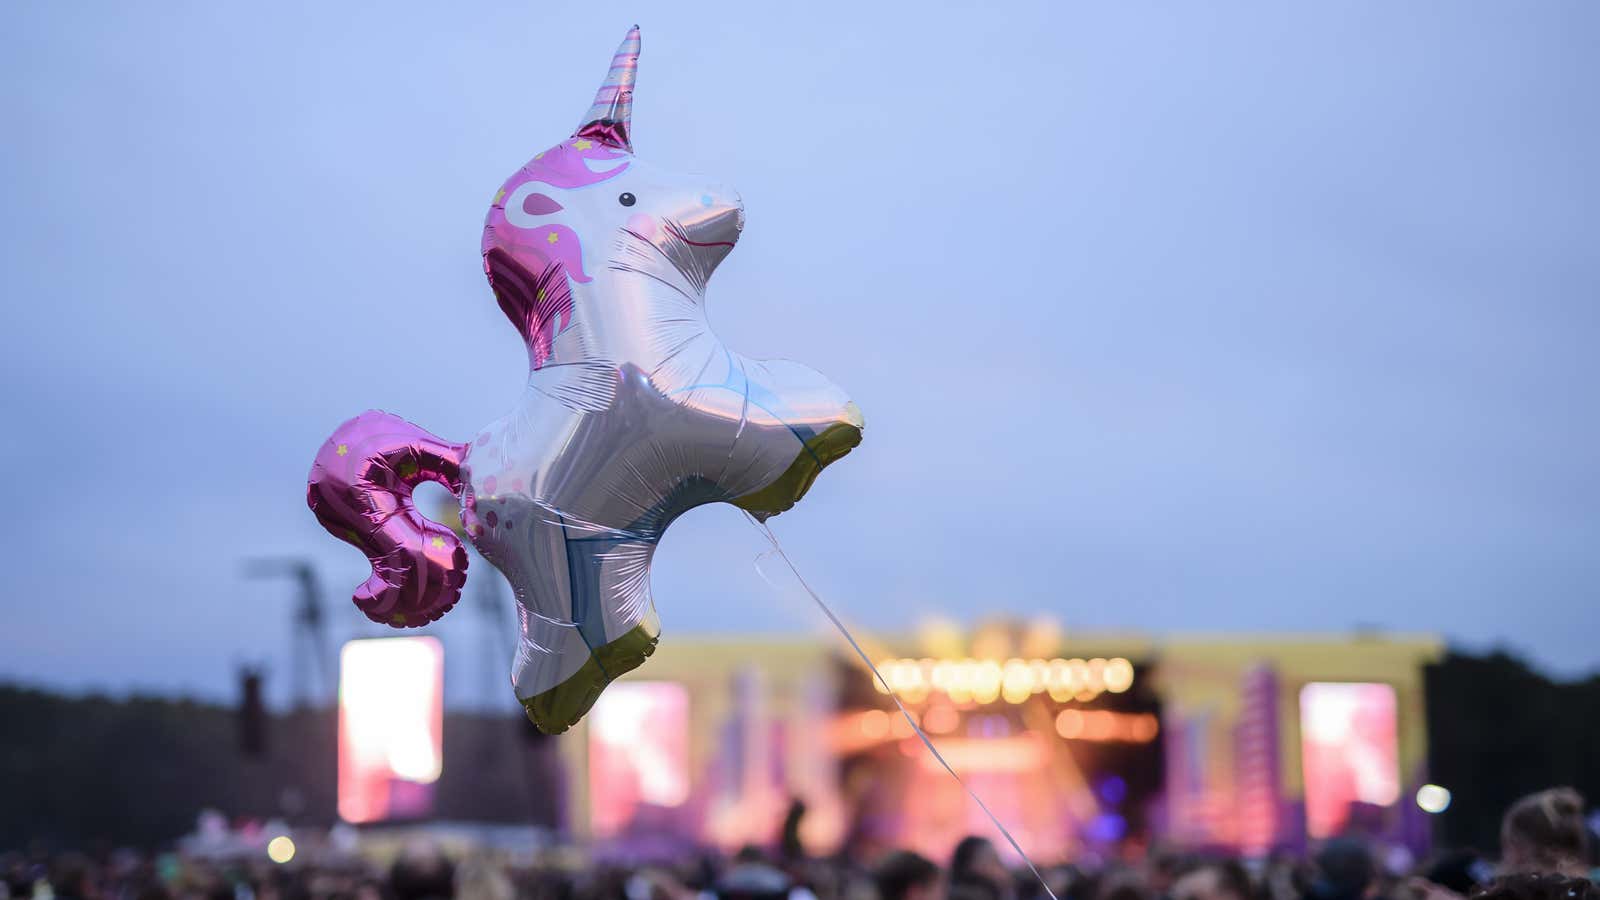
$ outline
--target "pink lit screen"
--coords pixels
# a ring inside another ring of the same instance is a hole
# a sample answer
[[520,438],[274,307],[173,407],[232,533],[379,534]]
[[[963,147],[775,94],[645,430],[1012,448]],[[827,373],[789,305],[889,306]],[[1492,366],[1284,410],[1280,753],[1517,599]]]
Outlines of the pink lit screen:
[[667,682],[623,682],[609,685],[589,714],[589,779],[593,833],[601,837],[623,832],[644,809],[680,807],[689,797],[688,695],[683,685]]
[[1399,795],[1396,695],[1391,685],[1375,683],[1316,683],[1308,683],[1300,693],[1302,752],[1308,834],[1314,839],[1339,835],[1359,804],[1385,808],[1395,803]]
[[340,817],[351,824],[424,816],[432,812],[434,784],[442,772],[443,648],[432,636],[353,640],[343,646],[340,656],[337,804]]

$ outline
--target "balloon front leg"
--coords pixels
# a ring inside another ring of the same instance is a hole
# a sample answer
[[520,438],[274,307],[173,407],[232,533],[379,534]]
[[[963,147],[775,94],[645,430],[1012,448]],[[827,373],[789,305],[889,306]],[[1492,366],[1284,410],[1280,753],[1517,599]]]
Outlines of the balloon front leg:
[[789,361],[776,360],[763,362],[747,362],[748,392],[755,413],[751,423],[759,423],[767,433],[761,451],[770,458],[770,470],[778,473],[768,484],[731,501],[761,521],[790,509],[806,494],[822,470],[860,445],[865,421],[860,409],[840,389],[809,368]]

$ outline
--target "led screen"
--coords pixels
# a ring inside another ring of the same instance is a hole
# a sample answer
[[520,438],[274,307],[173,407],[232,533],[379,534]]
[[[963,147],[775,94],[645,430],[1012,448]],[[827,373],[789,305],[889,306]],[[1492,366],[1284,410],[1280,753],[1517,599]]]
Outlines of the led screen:
[[1300,693],[1302,752],[1308,834],[1313,838],[1337,836],[1348,822],[1353,805],[1391,806],[1399,797],[1396,696],[1391,685],[1374,683],[1309,683]]
[[667,682],[621,682],[611,684],[588,713],[592,830],[598,836],[610,836],[626,830],[642,807],[678,807],[689,797],[688,748],[688,696],[684,686]]
[[347,822],[360,823],[428,815],[432,810],[433,786],[442,771],[443,650],[438,640],[430,637],[403,637],[349,641],[343,646],[340,658],[337,803],[340,816]]

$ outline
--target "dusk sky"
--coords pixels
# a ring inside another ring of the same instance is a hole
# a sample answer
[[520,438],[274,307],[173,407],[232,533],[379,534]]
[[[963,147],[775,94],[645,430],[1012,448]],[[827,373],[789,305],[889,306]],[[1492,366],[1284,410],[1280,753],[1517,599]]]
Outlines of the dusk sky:
[[[321,529],[304,504],[305,476],[319,443],[346,417],[380,407],[461,441],[509,408],[525,382],[525,353],[484,282],[477,244],[490,196],[510,172],[577,126],[627,26],[643,27],[633,142],[642,159],[728,181],[743,193],[749,226],[707,293],[717,331],[746,355],[800,359],[847,389],[866,413],[866,441],[772,526],[810,581],[847,620],[871,631],[907,630],[924,617],[1055,616],[1072,631],[1348,633],[1355,626],[1438,634],[1471,651],[1503,645],[1563,677],[1600,668],[1600,115],[1600,4],[1376,1],[1317,4],[999,4],[958,14],[935,4],[404,4],[16,3],[0,8],[0,374],[0,464],[10,477],[0,678],[71,689],[148,690],[231,699],[238,662],[267,662],[281,698],[288,668],[290,585],[244,578],[250,556],[309,555],[321,566],[332,640],[380,633],[347,601],[367,562]],[[675,524],[656,557],[655,592],[667,642],[689,633],[821,632],[821,616],[756,572],[761,539],[730,506],[697,509]],[[480,617],[463,607],[445,619],[453,695],[470,699],[501,659],[481,660]]]

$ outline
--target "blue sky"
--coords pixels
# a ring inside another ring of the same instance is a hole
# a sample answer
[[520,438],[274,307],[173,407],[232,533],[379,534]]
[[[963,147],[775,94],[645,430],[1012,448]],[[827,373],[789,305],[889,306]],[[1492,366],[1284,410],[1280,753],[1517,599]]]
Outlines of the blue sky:
[[[232,695],[232,666],[249,659],[287,666],[289,588],[243,579],[245,556],[308,553],[323,567],[335,639],[372,632],[343,595],[364,577],[364,559],[322,533],[303,504],[303,481],[317,444],[345,417],[376,406],[461,440],[508,408],[524,380],[525,355],[483,282],[477,248],[485,205],[506,174],[575,127],[628,24],[644,28],[634,144],[653,163],[715,175],[743,192],[750,225],[708,292],[717,330],[745,354],[801,359],[848,389],[867,413],[867,442],[773,525],[813,584],[855,623],[892,631],[927,615],[1057,614],[1068,630],[1235,631],[1435,630],[1472,649],[1504,643],[1559,674],[1600,666],[1600,423],[1593,394],[1600,368],[1599,6],[1445,1],[1403,4],[1012,4],[959,14],[926,4],[456,4],[9,4],[0,14],[0,291],[0,463],[11,477],[0,676],[60,686]],[[730,508],[703,508],[677,523],[657,556],[656,593],[669,641],[674,634],[815,629],[817,616],[755,573],[761,542]],[[451,691],[479,693],[477,618],[458,609],[444,629],[460,641]]]

